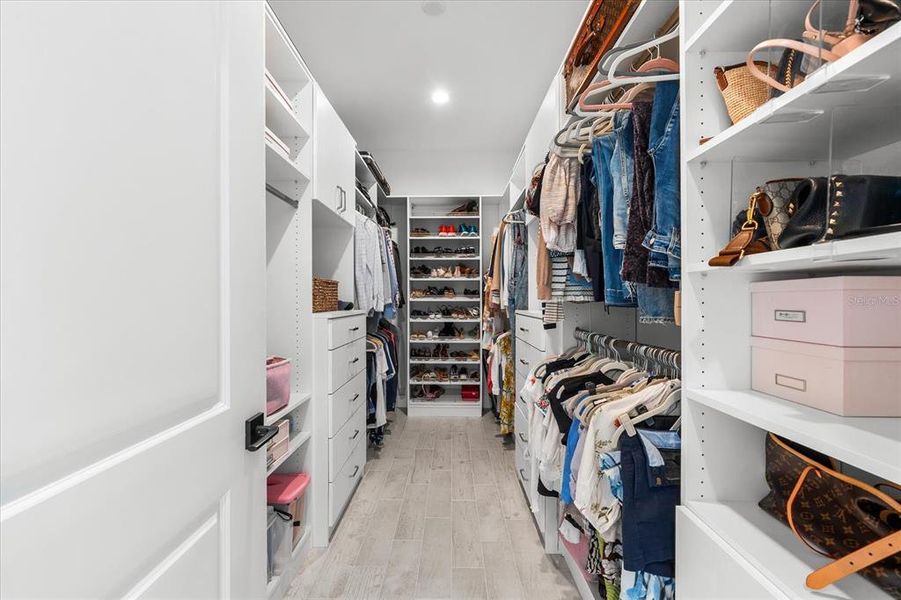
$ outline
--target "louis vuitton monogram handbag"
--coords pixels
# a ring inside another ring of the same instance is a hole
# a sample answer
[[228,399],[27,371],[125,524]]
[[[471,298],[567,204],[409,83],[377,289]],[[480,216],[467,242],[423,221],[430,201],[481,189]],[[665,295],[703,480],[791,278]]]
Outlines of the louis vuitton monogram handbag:
[[[896,599],[901,599],[901,504],[888,494],[834,469],[834,461],[827,456],[769,433],[766,440],[766,479],[771,492],[758,503],[761,508],[790,527],[797,537],[814,551],[834,560],[807,576],[806,585],[813,589],[820,589],[857,572]],[[898,488],[893,484],[878,484],[890,487]]]

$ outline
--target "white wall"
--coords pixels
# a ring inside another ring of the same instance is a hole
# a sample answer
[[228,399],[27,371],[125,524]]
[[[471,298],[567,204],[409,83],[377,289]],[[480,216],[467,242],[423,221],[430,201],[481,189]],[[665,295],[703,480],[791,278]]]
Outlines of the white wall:
[[466,151],[458,150],[402,150],[372,149],[372,153],[388,179],[393,196],[436,195],[493,195],[502,193],[518,150],[501,151],[491,150]]

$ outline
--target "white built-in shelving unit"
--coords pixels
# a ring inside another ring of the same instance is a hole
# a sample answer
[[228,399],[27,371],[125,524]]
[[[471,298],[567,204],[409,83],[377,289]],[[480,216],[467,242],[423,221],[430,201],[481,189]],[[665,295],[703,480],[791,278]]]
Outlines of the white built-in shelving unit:
[[681,598],[875,599],[887,596],[860,576],[854,574],[818,592],[804,586],[807,574],[829,562],[799,541],[790,530],[756,505],[766,495],[764,441],[769,431],[833,457],[847,468],[883,480],[901,482],[901,419],[841,417],[750,390],[751,285],[755,281],[826,276],[901,272],[901,233],[888,233],[749,256],[730,269],[709,267],[706,262],[730,239],[730,224],[755,187],[770,179],[840,174],[900,175],[901,163],[901,25],[896,24],[847,55],[818,69],[792,90],[768,102],[737,124],[731,125],[713,75],[713,68],[743,62],[749,49],[765,39],[798,37],[810,2],[748,0],[715,2],[683,1],[681,5],[682,206],[683,308],[683,439],[682,504],[677,513],[677,581]]
[[[266,197],[267,288],[266,293],[267,353],[291,359],[292,366],[291,394],[288,405],[264,419],[268,425],[288,417],[293,425],[287,452],[268,466],[266,474],[281,473],[312,472],[311,441],[313,437],[309,350],[306,339],[312,330],[311,304],[310,223],[311,205],[313,105],[313,78],[269,5],[265,3],[265,73],[260,73],[261,85],[265,91],[265,127],[290,149],[287,154],[275,143],[265,139]],[[307,501],[305,515],[306,529],[283,566],[280,573],[268,581],[267,598],[282,598],[298,570],[303,554],[311,545],[311,507]],[[311,479],[305,493],[308,498],[318,482]]]
[[[450,319],[412,318],[412,310],[427,310],[436,303],[464,307],[478,305],[480,317],[482,313],[481,285],[483,269],[482,256],[483,225],[481,215],[482,198],[478,196],[416,196],[407,198],[407,218],[408,244],[407,273],[415,266],[431,267],[465,265],[476,270],[476,276],[455,278],[435,277],[408,277],[407,323],[409,349],[433,348],[438,344],[449,344],[455,350],[480,350],[480,335],[470,336],[468,332],[474,328],[479,329],[480,318]],[[480,361],[452,358],[427,360],[408,356],[409,368],[428,367],[450,370],[453,365],[479,374],[479,380],[420,381],[407,376],[407,403],[409,416],[456,416],[481,417],[484,388],[482,384]],[[446,322],[464,330],[467,338],[413,339],[412,333],[443,328]],[[420,246],[430,249],[440,246],[450,248],[475,247],[474,253],[458,257],[454,255],[418,255],[413,253],[413,249]],[[412,290],[431,287],[452,287],[457,295],[453,299],[443,296],[416,298],[412,297]],[[440,225],[451,225],[456,229],[460,224],[476,226],[480,235],[437,235]],[[441,386],[445,393],[438,399],[413,398],[413,391],[422,385]],[[473,199],[479,207],[478,214],[464,216],[447,214],[455,208]],[[480,393],[476,400],[462,400],[460,388],[465,385],[478,385]],[[415,236],[411,233],[417,228],[427,229],[436,235]],[[464,289],[477,290],[477,295],[463,295]]]

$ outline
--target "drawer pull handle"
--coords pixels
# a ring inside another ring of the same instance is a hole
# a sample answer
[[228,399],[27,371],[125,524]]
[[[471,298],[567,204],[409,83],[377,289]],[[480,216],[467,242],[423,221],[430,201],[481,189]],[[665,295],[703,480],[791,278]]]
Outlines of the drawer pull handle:
[[519,327],[519,330],[522,332],[529,333],[530,330],[526,328],[522,327]]
[[518,434],[518,435],[521,440],[525,443],[528,443],[528,441],[523,435],[520,431]]
[[358,429],[356,429],[354,435],[349,438],[351,440],[353,440],[357,438],[360,432],[360,430]]
[[527,482],[529,481],[529,478],[526,477],[522,468],[520,468],[519,471],[520,474],[522,479]]
[[351,398],[350,402],[352,403],[356,401],[359,398],[360,394],[358,393],[354,395],[353,398]]
[[359,471],[359,468],[361,468],[357,465],[354,470],[352,474],[348,477],[350,478],[354,478]]
[[529,364],[528,361],[525,360],[521,358],[520,357],[519,362],[522,364],[527,365]]
[[360,361],[359,357],[357,357],[350,361],[351,364],[354,364]]
[[355,327],[351,328],[350,327],[349,331],[354,332],[359,330],[361,328],[358,326]]

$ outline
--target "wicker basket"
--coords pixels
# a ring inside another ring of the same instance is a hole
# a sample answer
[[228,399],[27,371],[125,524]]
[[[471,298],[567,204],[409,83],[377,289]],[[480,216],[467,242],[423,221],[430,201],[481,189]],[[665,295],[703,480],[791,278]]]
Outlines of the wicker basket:
[[338,308],[338,281],[313,277],[313,293],[312,310],[314,313],[336,311]]
[[[753,76],[745,62],[740,64],[724,67],[715,67],[714,72],[718,86],[724,99],[729,116],[733,125],[750,114],[769,99],[769,88],[766,83]],[[769,65],[761,60],[754,63],[764,71],[769,70],[771,76],[775,76],[777,69],[776,65]]]

